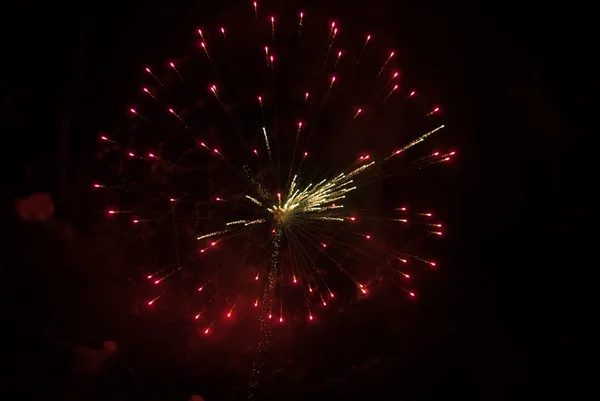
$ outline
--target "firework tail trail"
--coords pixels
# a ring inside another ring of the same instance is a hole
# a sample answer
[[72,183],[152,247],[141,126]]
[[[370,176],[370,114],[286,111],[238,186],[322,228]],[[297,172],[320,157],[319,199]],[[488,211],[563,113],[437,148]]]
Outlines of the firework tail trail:
[[263,311],[259,318],[260,322],[261,338],[258,343],[252,369],[248,393],[249,399],[254,400],[253,392],[258,386],[262,367],[264,366],[264,358],[271,335],[271,328],[266,320],[266,316],[271,312],[272,298],[277,280],[278,265],[281,243],[281,237],[282,231],[280,227],[276,229],[272,243],[273,247],[273,251],[270,262],[271,266],[269,271],[267,284],[264,290],[262,299]]

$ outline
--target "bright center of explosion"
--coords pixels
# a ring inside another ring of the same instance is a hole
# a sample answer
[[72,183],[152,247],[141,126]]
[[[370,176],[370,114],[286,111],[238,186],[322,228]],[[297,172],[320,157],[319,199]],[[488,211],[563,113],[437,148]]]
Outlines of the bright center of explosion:
[[274,218],[278,223],[282,223],[284,222],[290,217],[292,209],[288,207],[286,209],[285,207],[279,208],[278,206],[274,206],[272,210],[273,216],[274,214]]

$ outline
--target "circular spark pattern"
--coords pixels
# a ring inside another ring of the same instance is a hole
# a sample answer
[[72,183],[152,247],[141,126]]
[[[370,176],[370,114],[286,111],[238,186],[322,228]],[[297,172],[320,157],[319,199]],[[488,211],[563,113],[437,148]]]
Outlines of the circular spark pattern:
[[[128,126],[100,135],[110,173],[91,188],[104,193],[110,205],[106,213],[110,218],[155,235],[164,251],[175,249],[174,256],[145,275],[148,283],[147,308],[178,308],[199,326],[201,335],[214,337],[225,324],[252,315],[260,331],[250,386],[256,388],[273,327],[297,320],[315,325],[330,303],[369,296],[374,279],[384,279],[401,290],[409,300],[418,297],[409,280],[425,268],[437,267],[436,262],[411,249],[411,244],[443,235],[442,225],[430,211],[399,203],[403,200],[374,196],[373,184],[452,160],[456,151],[424,146],[432,135],[443,131],[442,107],[422,101],[417,90],[400,81],[403,74],[397,69],[398,53],[377,45],[377,34],[367,33],[346,37],[341,22],[310,21],[310,12],[301,11],[293,22],[264,13],[255,1],[248,9],[247,20],[196,30],[190,55],[166,61],[164,67],[142,66],[142,85],[136,104],[126,109],[131,119]],[[173,292],[187,299],[184,308],[174,299]],[[396,116],[410,116],[410,125],[397,120]],[[197,245],[184,247],[187,238],[194,238]]]

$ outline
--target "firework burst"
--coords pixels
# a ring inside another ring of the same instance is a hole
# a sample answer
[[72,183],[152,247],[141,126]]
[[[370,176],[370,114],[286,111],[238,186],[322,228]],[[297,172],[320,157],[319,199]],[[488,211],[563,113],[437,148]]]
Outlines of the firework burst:
[[[147,308],[155,309],[162,304],[187,314],[205,336],[212,336],[237,316],[254,316],[260,325],[259,354],[266,351],[273,327],[300,320],[317,324],[320,310],[339,299],[366,297],[376,275],[398,287],[409,299],[417,296],[410,283],[411,276],[437,263],[411,250],[413,241],[442,236],[442,225],[429,211],[401,204],[402,199],[382,199],[372,184],[451,160],[456,154],[451,148],[444,151],[423,145],[430,137],[443,129],[440,106],[425,103],[401,78],[397,63],[400,55],[380,45],[374,33],[345,34],[339,21],[310,21],[310,12],[298,12],[295,22],[267,14],[255,2],[250,5],[245,20],[192,31],[189,52],[160,66],[141,67],[142,85],[136,104],[129,107],[130,120],[124,127],[101,135],[109,172],[103,181],[92,184],[95,191],[104,191],[109,206],[108,216],[158,239],[159,249],[175,251],[145,276],[148,281]],[[251,387],[256,385],[262,364],[260,354],[253,368]],[[172,292],[187,300],[180,303]]]

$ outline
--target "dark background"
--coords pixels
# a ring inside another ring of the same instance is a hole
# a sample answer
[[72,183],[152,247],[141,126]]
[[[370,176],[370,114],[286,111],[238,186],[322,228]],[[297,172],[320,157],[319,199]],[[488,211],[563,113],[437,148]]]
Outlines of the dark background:
[[[264,391],[291,399],[315,398],[386,399],[576,399],[585,382],[572,368],[580,363],[566,346],[582,339],[570,310],[572,287],[566,274],[578,260],[567,256],[575,221],[572,207],[582,204],[566,191],[569,164],[575,127],[583,112],[576,106],[588,34],[582,16],[547,4],[537,7],[509,3],[445,2],[373,2],[309,4],[341,19],[376,19],[400,41],[418,87],[434,88],[455,131],[460,154],[455,194],[449,195],[447,208],[454,231],[443,244],[444,269],[434,284],[435,296],[424,297],[414,306],[371,318],[369,311],[356,311],[351,323],[339,324],[320,334],[308,333],[306,349],[313,349],[303,370],[263,384]],[[126,81],[137,74],[141,64],[151,62],[154,48],[164,49],[181,35],[180,25],[194,25],[194,14],[208,20],[230,7],[248,6],[237,2],[213,2],[206,4],[132,3],[26,4],[7,14],[3,105],[5,180],[8,253],[3,263],[5,327],[16,334],[7,345],[8,388],[35,398],[72,394],[68,359],[51,345],[57,340],[99,348],[106,338],[137,350],[126,363],[137,366],[136,374],[107,375],[103,391],[93,394],[111,399],[186,399],[195,392],[210,400],[243,397],[235,364],[222,363],[224,349],[201,349],[190,362],[185,350],[170,344],[176,332],[182,342],[196,334],[171,330],[177,323],[140,320],[133,325],[129,317],[117,314],[127,288],[114,265],[123,251],[115,244],[112,256],[103,251],[98,239],[110,234],[117,244],[120,233],[101,223],[89,206],[89,167],[98,132],[120,118],[117,113],[127,102]],[[24,227],[14,216],[11,199],[35,192],[51,192],[57,208],[56,222],[46,227]],[[369,356],[353,360],[346,355],[361,351]],[[392,311],[385,298],[372,301]],[[376,368],[359,368],[376,359]]]

